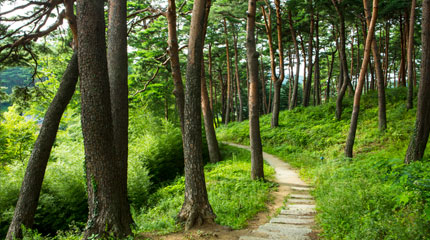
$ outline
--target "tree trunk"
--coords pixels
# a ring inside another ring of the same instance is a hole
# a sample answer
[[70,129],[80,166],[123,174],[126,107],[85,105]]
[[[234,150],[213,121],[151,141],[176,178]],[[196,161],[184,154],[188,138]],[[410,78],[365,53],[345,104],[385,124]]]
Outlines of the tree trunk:
[[326,102],[328,103],[330,99],[330,86],[332,75],[334,63],[335,55],[337,51],[337,48],[336,50],[332,52],[331,57],[331,62],[330,64],[329,73],[327,81],[326,94]]
[[339,53],[341,64],[344,80],[341,86],[336,103],[336,119],[339,120],[341,119],[342,111],[342,104],[345,93],[346,90],[351,83],[350,79],[348,75],[348,70],[345,47],[346,48],[345,24],[344,15],[344,11],[343,7],[339,6],[337,1],[335,0],[331,0],[334,5],[338,14],[340,23],[339,35],[340,39],[340,44]]
[[296,74],[294,79],[293,90],[293,94],[291,98],[291,104],[289,108],[290,110],[294,109],[297,105],[297,96],[299,87],[300,67],[300,57],[299,44],[297,43],[297,39],[296,32],[294,29],[293,21],[291,11],[290,9],[288,12],[288,21],[290,29],[291,35],[291,39],[292,37],[294,45],[294,49],[296,56],[296,62],[297,60],[296,67]]
[[411,0],[411,9],[409,27],[409,37],[407,50],[408,72],[408,90],[407,105],[407,109],[412,109],[413,107],[413,99],[414,77],[414,66],[413,62],[414,44],[414,30],[415,16],[416,0]]
[[306,53],[304,41],[302,35],[303,34],[299,34],[301,49],[302,49],[303,61],[304,65],[303,72],[303,91],[304,89],[304,88],[306,84],[306,72],[307,66]]
[[214,109],[213,98],[213,88],[214,86],[213,81],[213,77],[212,60],[212,45],[213,44],[209,43],[208,54],[208,62],[209,80],[209,93],[210,107],[210,111],[211,109],[212,113],[215,113]]
[[309,3],[311,9],[310,16],[310,32],[308,44],[308,71],[307,80],[304,86],[303,93],[303,106],[305,107],[309,106],[310,100],[311,87],[312,83],[313,65],[312,60],[313,62],[313,43],[314,23],[314,12],[312,2],[312,0],[310,0]]
[[[261,70],[261,74],[260,72],[261,77],[262,99],[262,104],[263,112],[264,114],[268,114],[268,108],[266,96],[266,82],[264,74],[263,60],[262,57],[263,55],[261,54],[260,62]],[[249,88],[248,90],[248,96],[249,94]],[[249,96],[248,97],[249,99]]]
[[423,0],[422,10],[423,14],[422,27],[422,50],[421,73],[421,80],[419,86],[417,110],[417,115],[414,132],[412,136],[406,153],[405,163],[410,163],[414,161],[420,160],[423,158],[430,132],[430,95],[428,94],[430,91],[430,35],[430,0]]
[[256,50],[255,31],[256,5],[256,0],[248,0],[248,10],[247,33],[247,55],[249,70],[250,86],[249,93],[249,121],[251,152],[251,178],[255,180],[260,179],[264,179],[262,146],[260,134],[259,115],[258,73],[258,54]]
[[100,0],[89,1],[81,0],[77,2],[78,38],[78,54],[80,81],[82,113],[82,129],[84,140],[86,176],[89,209],[87,226],[84,235],[85,240],[94,234],[103,237],[110,235],[121,237],[131,234],[130,221],[130,212],[124,211],[126,207],[121,205],[127,202],[127,195],[123,195],[127,186],[118,179],[123,179],[122,172],[118,170],[123,168],[117,158],[115,146],[110,95],[110,91],[106,52],[104,2]]
[[225,120],[225,125],[227,125],[229,123],[230,119],[230,115],[231,95],[231,78],[230,65],[231,67],[229,52],[229,48],[228,33],[226,19],[224,18],[224,26],[225,38],[226,48],[227,68],[227,92]]
[[401,47],[401,57],[399,75],[399,82],[402,87],[406,87],[406,77],[405,70],[406,72],[405,47],[405,40],[406,42],[405,35],[406,31],[404,30],[403,23],[403,19],[400,15],[400,29]]
[[389,80],[388,77],[389,72],[388,69],[388,62],[389,60],[388,56],[389,52],[389,37],[390,39],[389,33],[390,25],[388,21],[388,19],[385,25],[385,41],[384,64],[384,83],[386,88],[388,85]]
[[[117,157],[118,165],[119,178],[120,186],[127,186],[128,150],[128,123],[129,119],[128,96],[128,67],[127,44],[127,0],[109,0],[109,11],[108,40],[107,59],[110,90],[111,106],[115,152]],[[127,235],[131,234],[130,226],[133,222],[127,197],[127,187],[120,189],[121,193],[120,202],[118,206],[122,208],[118,210],[122,213],[121,220]]]
[[319,49],[320,45],[319,38],[319,16],[317,13],[315,22],[316,40],[316,47],[315,65],[314,84],[315,100],[314,105],[320,105],[321,103],[321,95],[320,76],[320,62]]
[[177,109],[178,109],[181,126],[182,137],[184,132],[183,125],[184,127],[184,102],[185,104],[184,88],[181,75],[179,56],[179,51],[177,35],[176,24],[176,7],[175,0],[168,0],[167,16],[168,26],[168,42],[171,68],[172,70],[172,76],[175,88],[174,87],[173,93],[175,96]]
[[193,6],[188,48],[188,54],[186,78],[186,85],[184,117],[184,149],[185,171],[185,199],[181,210],[178,216],[178,220],[185,223],[185,229],[188,230],[194,226],[214,222],[215,215],[209,203],[205,182],[203,166],[202,151],[201,116],[201,81],[203,50],[205,26],[206,0],[195,0]]
[[204,120],[205,131],[206,133],[206,138],[208,146],[210,161],[211,163],[215,163],[221,161],[221,157],[214,127],[213,117],[212,112],[210,108],[209,96],[208,95],[205,77],[204,68],[204,62],[202,57],[202,66],[201,89],[202,99],[201,101]]
[[226,90],[226,84],[224,84],[223,76],[222,75],[222,71],[220,67],[218,70],[219,75],[219,79],[221,88],[221,94],[220,98],[221,102],[221,114],[222,122],[225,123],[226,113]]
[[[355,92],[353,110],[351,120],[350,128],[346,143],[345,152],[345,156],[352,159],[353,153],[353,148],[357,127],[360,105],[360,100],[363,88],[365,76],[367,71],[367,67],[370,59],[370,55],[372,40],[374,40],[374,34],[377,16],[378,6],[378,0],[373,0],[373,10],[371,19],[365,44],[365,50],[359,78],[357,83],[357,87]],[[364,9],[368,9],[369,5],[368,0],[363,0]]]
[[235,61],[235,71],[236,79],[237,87],[236,85],[237,94],[239,102],[238,117],[238,121],[241,122],[243,121],[242,113],[243,111],[243,104],[241,94],[240,82],[238,64],[238,50],[237,46],[238,36],[234,35],[233,34],[234,39],[234,43]]
[[[382,67],[381,63],[379,50],[377,44],[375,36],[373,34],[373,39],[371,43],[371,49],[374,61],[374,63],[376,71],[376,75],[378,87],[378,125],[379,129],[381,132],[385,131],[387,126],[386,117],[386,104],[385,89],[385,85]],[[366,22],[368,27],[370,28],[371,15],[371,11],[369,7],[365,10],[366,18]]]
[[[211,163],[215,163],[221,161],[221,156],[215,131],[214,127],[212,111],[211,111],[209,98],[206,83],[204,59],[202,56],[201,62],[202,66],[201,75],[201,91],[202,99],[201,97],[202,111],[203,113],[205,130],[210,160]],[[205,19],[204,24],[204,31],[203,36],[207,35],[206,34],[207,24],[207,19],[209,15],[211,3],[211,0],[207,0],[206,5]],[[204,36],[203,39],[204,41]]]
[[66,70],[63,75],[61,83],[57,92],[54,98],[46,111],[42,125],[27,166],[25,175],[22,184],[18,200],[11,223],[9,227],[6,239],[10,240],[15,238],[19,239],[23,237],[21,227],[23,225],[28,228],[32,227],[38,203],[41,188],[46,168],[52,147],[54,143],[61,118],[69,102],[73,95],[78,79],[78,69],[77,52],[75,52],[72,57]]

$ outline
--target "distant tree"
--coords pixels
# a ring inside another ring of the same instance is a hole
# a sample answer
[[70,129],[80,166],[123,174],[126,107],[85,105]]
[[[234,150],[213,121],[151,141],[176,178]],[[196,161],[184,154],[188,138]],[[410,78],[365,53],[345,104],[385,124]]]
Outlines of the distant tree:
[[184,148],[185,170],[185,199],[182,208],[178,215],[179,221],[185,222],[186,231],[196,225],[200,225],[206,223],[213,223],[215,215],[209,202],[206,188],[203,168],[202,149],[201,118],[201,78],[203,51],[206,4],[206,0],[196,0],[193,7],[188,47],[188,56],[186,78],[185,105],[184,118]]
[[418,95],[417,114],[414,133],[411,138],[406,154],[405,163],[410,163],[419,160],[423,158],[429,136],[430,130],[430,59],[430,0],[423,0],[422,9],[423,16],[422,23],[422,51],[421,74],[421,78]]
[[249,73],[250,84],[249,93],[249,129],[251,149],[251,178],[255,180],[264,178],[262,148],[260,132],[259,115],[259,105],[258,80],[258,54],[256,50],[255,31],[256,9],[256,0],[249,0],[248,9],[247,32],[247,41],[246,45],[247,49],[247,54]]

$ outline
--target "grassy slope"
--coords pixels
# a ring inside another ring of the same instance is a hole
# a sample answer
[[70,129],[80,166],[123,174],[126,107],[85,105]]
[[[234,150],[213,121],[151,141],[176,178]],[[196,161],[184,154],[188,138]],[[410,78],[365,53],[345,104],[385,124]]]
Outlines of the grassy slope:
[[[377,95],[375,91],[363,97],[354,151],[355,155],[354,159],[345,159],[342,155],[348,129],[352,103],[350,99],[344,101],[345,108],[341,121],[334,120],[335,104],[331,103],[316,107],[298,108],[292,111],[285,111],[280,114],[280,128],[270,129],[270,115],[261,116],[261,133],[264,150],[276,155],[298,168],[303,176],[316,185],[315,194],[319,211],[317,219],[323,230],[321,235],[330,239],[417,239],[430,237],[430,205],[430,171],[429,154],[426,154],[424,161],[405,166],[402,162],[414,125],[415,111],[407,111],[405,107],[406,89],[387,90],[388,113],[387,111],[388,127],[386,134],[382,134],[378,131],[377,104]],[[248,121],[241,123],[233,123],[218,130],[218,135],[221,140],[249,144]]]
[[[214,164],[207,164],[205,167],[205,175],[210,203],[217,217],[215,221],[219,224],[232,227],[234,229],[242,228],[246,226],[247,221],[257,214],[257,213],[266,209],[266,204],[270,199],[270,192],[275,186],[272,182],[252,181],[250,178],[250,153],[246,150],[234,148],[229,146],[223,145],[221,149],[224,161]],[[138,227],[136,232],[148,232],[155,231],[163,234],[180,230],[181,226],[175,223],[176,216],[181,208],[184,197],[184,177],[180,177],[176,181],[169,185],[160,189],[149,198],[149,207],[141,209],[134,217]],[[265,172],[270,180],[273,176],[275,171],[270,167],[265,165]]]

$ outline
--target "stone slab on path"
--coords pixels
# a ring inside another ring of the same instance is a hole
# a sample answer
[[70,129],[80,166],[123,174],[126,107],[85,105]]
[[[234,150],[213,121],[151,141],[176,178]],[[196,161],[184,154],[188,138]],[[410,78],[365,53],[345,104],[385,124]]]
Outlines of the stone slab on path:
[[[314,226],[314,216],[316,212],[313,198],[308,192],[314,189],[307,185],[292,168],[289,164],[270,154],[263,153],[264,160],[275,169],[275,181],[281,185],[289,186],[293,193],[289,195],[289,199],[285,207],[286,209],[281,211],[279,215],[271,219],[269,223],[259,226],[259,228],[245,235],[240,237],[240,240],[305,240],[311,240],[312,227]],[[250,150],[250,147],[231,143],[224,143],[232,146],[245,149]]]

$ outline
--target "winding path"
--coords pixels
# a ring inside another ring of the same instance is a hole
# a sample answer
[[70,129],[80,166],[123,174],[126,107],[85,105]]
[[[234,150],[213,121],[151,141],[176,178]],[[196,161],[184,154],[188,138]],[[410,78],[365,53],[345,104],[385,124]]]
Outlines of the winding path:
[[[314,239],[314,236],[312,228],[314,226],[315,204],[313,198],[309,193],[311,187],[300,179],[298,174],[294,171],[290,165],[276,157],[270,154],[263,152],[263,156],[266,162],[270,164],[276,171],[275,177],[275,181],[281,185],[284,185],[290,188],[290,194],[284,210],[281,210],[280,214],[270,220],[270,222],[260,226],[255,230],[245,235],[240,237],[240,240],[265,240],[269,239],[274,240],[309,240]],[[224,142],[226,144],[236,147],[250,150],[250,147],[237,144]]]

